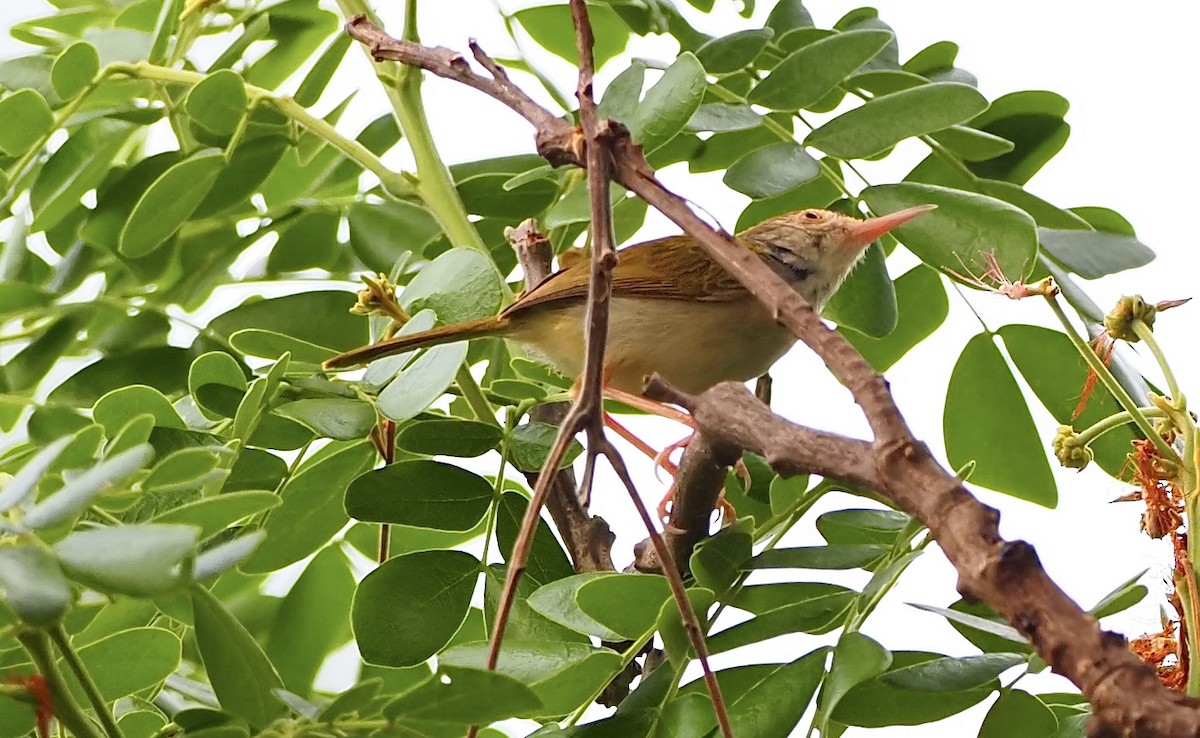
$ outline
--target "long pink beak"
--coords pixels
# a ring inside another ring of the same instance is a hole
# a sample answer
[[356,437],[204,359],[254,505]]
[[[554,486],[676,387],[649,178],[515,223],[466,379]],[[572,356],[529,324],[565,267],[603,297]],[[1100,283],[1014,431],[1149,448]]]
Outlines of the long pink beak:
[[883,235],[923,214],[935,209],[937,205],[927,204],[909,208],[889,214],[856,222],[848,228],[850,237],[860,245],[865,246],[873,242]]

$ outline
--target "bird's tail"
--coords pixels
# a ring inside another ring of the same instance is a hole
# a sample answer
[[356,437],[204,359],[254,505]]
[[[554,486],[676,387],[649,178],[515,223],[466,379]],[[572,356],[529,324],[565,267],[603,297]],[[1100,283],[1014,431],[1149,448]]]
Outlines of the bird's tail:
[[323,362],[324,369],[339,369],[367,363],[383,357],[430,346],[488,336],[500,336],[505,334],[511,321],[506,317],[492,316],[483,319],[451,325],[441,326],[408,335],[402,335],[351,350],[337,355]]

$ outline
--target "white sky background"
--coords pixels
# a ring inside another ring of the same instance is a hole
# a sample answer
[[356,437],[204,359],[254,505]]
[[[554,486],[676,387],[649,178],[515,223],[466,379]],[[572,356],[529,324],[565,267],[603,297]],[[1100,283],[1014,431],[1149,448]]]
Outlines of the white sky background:
[[[1027,88],[1053,90],[1069,99],[1072,134],[1066,146],[1027,186],[1031,191],[1061,207],[1096,205],[1114,208],[1127,217],[1159,258],[1147,267],[1085,285],[1093,298],[1106,310],[1120,294],[1140,293],[1152,301],[1193,295],[1197,266],[1193,177],[1198,168],[1190,79],[1195,68],[1194,29],[1200,25],[1200,7],[1184,2],[1140,3],[1014,0],[1001,4],[939,0],[874,0],[882,18],[896,30],[903,60],[933,42],[950,39],[962,47],[956,64],[974,73],[988,99]],[[1001,533],[1033,542],[1053,579],[1086,608],[1116,585],[1146,567],[1152,595],[1135,609],[1104,624],[1132,636],[1157,629],[1163,578],[1169,574],[1170,549],[1138,533],[1139,506],[1107,504],[1126,488],[1094,468],[1079,474],[1059,470],[1055,462],[1061,502],[1055,511],[981,490],[979,497],[1002,510]],[[445,158],[451,163],[532,150],[531,131],[522,119],[474,91],[433,78],[424,86],[434,133]],[[962,656],[974,650],[939,618],[908,608],[905,601],[945,606],[957,598],[953,569],[933,547],[906,574],[863,631],[893,649],[929,649]],[[951,317],[940,330],[887,373],[896,396],[916,434],[942,457],[941,412],[946,386],[959,349],[981,328],[952,291]],[[799,422],[862,437],[868,432],[849,396],[802,346],[775,366],[775,409]],[[423,42],[464,50],[470,36],[496,57],[513,52],[489,0],[425,1],[420,24]],[[1163,314],[1155,328],[1186,391],[1200,383],[1193,329],[1200,304]],[[692,176],[679,164],[660,174],[670,187],[694,200],[731,228],[747,199],[725,188],[717,175]],[[595,508],[619,534],[615,557],[620,567],[630,561],[632,544],[644,536],[627,500],[611,475],[598,480]],[[344,129],[351,132],[386,106],[362,56],[355,53],[334,85],[362,86]],[[1040,301],[1014,302],[973,292],[969,297],[992,329],[1011,321],[1054,325]],[[910,141],[886,161],[859,165],[873,183],[896,181],[925,154],[924,146]],[[886,736],[973,735],[991,699],[965,714],[935,726],[887,729]],[[717,667],[748,659],[786,660],[803,654],[823,640],[801,636],[777,640],[756,655],[736,653],[714,659]],[[811,524],[820,511],[871,504],[832,494],[787,539],[792,546],[820,543]],[[722,35],[743,26],[729,0],[718,0],[716,20],[694,19],[701,30]],[[626,456],[650,505],[666,490],[650,474],[650,463],[631,450]],[[526,51],[568,91],[575,87],[570,67],[527,43]],[[808,5],[818,25],[827,27],[857,4],[847,1],[811,0]],[[680,436],[680,428],[662,420],[630,421],[659,446]],[[47,14],[41,2],[0,2],[0,23]],[[660,39],[634,40],[629,54],[670,61],[674,48]],[[1070,689],[1066,682],[1053,676],[1024,679],[1020,685],[1035,692]],[[1047,445],[1057,424],[1033,401],[1034,418]],[[399,31],[402,2],[377,2],[386,23]],[[651,216],[639,239],[675,232],[663,218]],[[628,56],[610,62],[599,76],[602,86],[626,65]],[[0,39],[0,57],[27,53],[21,44]],[[888,265],[897,276],[914,262],[894,257]],[[861,573],[834,579],[859,588],[867,581]],[[1141,367],[1156,379],[1149,357],[1135,357]],[[409,165],[401,144],[391,164]],[[521,74],[513,76],[531,92],[536,86]],[[766,7],[754,15],[760,26]]]

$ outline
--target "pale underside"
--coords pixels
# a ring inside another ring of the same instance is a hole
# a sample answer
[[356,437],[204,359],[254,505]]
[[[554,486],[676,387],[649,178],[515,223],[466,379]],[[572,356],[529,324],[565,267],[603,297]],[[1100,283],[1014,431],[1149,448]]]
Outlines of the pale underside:
[[[722,381],[748,381],[766,372],[794,344],[794,338],[773,320],[756,300],[747,295],[744,299],[727,302],[701,302],[630,297],[613,297],[605,364],[609,387],[640,395],[646,378],[655,372],[683,391],[696,394]],[[514,322],[505,335],[526,347],[534,356],[550,362],[567,376],[578,377],[582,374],[584,302],[580,301],[560,307],[530,311]]]

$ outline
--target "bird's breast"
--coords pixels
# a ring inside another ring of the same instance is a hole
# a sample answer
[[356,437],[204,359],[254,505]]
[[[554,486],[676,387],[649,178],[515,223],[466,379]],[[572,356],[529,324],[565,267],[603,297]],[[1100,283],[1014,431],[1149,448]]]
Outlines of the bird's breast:
[[[605,366],[610,386],[640,395],[646,378],[656,372],[673,385],[689,393],[698,393],[722,381],[746,381],[763,374],[795,341],[753,298],[729,302],[701,302],[629,297],[619,297],[612,301]],[[584,357],[583,327],[584,305],[580,303],[566,307],[542,310],[522,321],[510,335],[569,376],[577,377],[582,372]]]

